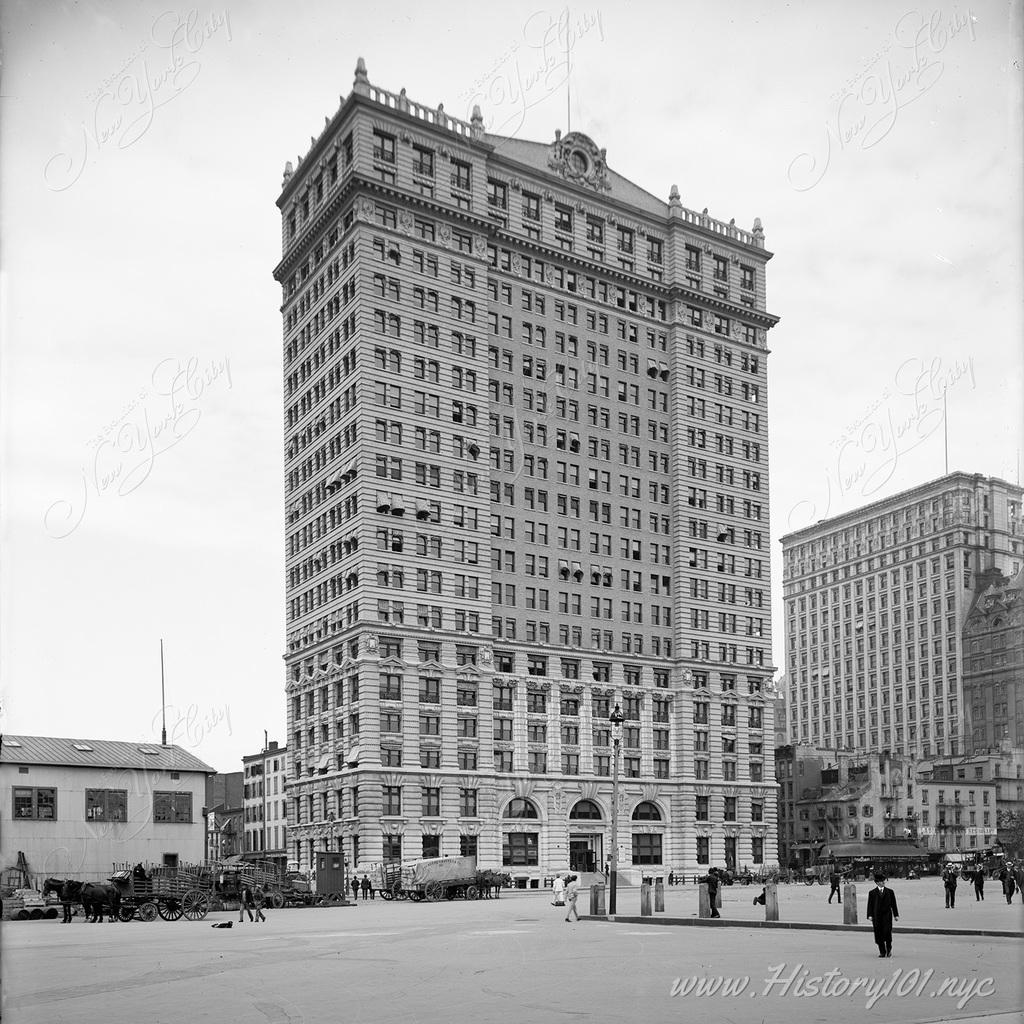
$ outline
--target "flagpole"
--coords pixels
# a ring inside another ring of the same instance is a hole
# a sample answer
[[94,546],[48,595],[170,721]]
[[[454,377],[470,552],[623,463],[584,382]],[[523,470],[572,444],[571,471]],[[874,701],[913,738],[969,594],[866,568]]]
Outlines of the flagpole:
[[944,417],[943,423],[944,427],[944,456],[945,468],[944,475],[948,475],[949,471],[948,466],[948,414],[947,407],[948,389],[943,391]]
[[166,721],[165,679],[163,641],[161,637],[160,642],[161,685],[162,717],[162,722],[161,745],[167,746]]

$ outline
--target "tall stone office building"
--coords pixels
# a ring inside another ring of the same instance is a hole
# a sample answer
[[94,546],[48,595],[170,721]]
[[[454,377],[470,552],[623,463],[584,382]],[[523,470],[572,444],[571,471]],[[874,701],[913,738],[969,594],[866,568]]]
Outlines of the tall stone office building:
[[[964,628],[977,594],[990,586],[993,569],[1015,577],[1022,565],[1021,487],[998,479],[957,472],[782,537],[789,725],[790,742],[831,748],[897,752],[925,759],[984,747],[985,687],[968,688],[979,731],[972,744],[971,708],[965,708],[965,675],[984,676],[983,649],[973,635],[965,651]],[[1002,679],[1000,708],[1000,726],[1015,717]],[[1013,647],[1009,629],[997,631],[1005,646]]]
[[774,860],[766,358],[765,266],[770,257],[759,221],[750,232],[685,208],[674,186],[667,204],[609,169],[604,150],[578,132],[544,143],[488,135],[478,111],[469,123],[370,84],[360,60],[352,91],[295,168],[288,164],[280,197],[283,257],[274,274],[283,288],[286,485],[289,858],[307,867],[314,849],[343,849],[352,864],[474,852],[482,866],[501,866],[531,883],[558,868],[603,868],[611,856],[613,709],[621,706],[620,863],[628,873]]

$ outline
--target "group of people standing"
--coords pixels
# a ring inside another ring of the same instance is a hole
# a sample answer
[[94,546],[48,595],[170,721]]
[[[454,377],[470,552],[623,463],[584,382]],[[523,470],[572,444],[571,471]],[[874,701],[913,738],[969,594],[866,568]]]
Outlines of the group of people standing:
[[375,890],[368,876],[364,874],[361,881],[354,874],[351,880],[350,886],[353,892],[353,897],[354,901],[358,901],[361,890],[363,899],[375,899]]
[[[945,909],[954,909],[956,894],[960,874],[955,864],[947,864],[941,874],[945,896]],[[1013,863],[1006,863],[996,876],[1007,903],[1011,904],[1015,892],[1019,888]],[[964,869],[963,879],[973,884],[976,902],[984,900],[985,871],[978,865],[973,868]],[[1024,890],[1022,890],[1022,901],[1024,901]]]

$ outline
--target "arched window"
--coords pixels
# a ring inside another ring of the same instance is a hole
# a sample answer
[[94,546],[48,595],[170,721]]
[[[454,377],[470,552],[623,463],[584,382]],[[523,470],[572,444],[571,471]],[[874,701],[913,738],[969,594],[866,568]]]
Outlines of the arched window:
[[661,812],[655,804],[646,801],[638,804],[632,815],[632,820],[637,821],[662,821]]
[[602,815],[601,810],[595,802],[585,799],[577,802],[570,812],[569,816],[570,820],[602,820]]
[[504,818],[509,819],[538,819],[539,817],[537,810],[534,804],[528,799],[516,798],[509,802],[504,814]]

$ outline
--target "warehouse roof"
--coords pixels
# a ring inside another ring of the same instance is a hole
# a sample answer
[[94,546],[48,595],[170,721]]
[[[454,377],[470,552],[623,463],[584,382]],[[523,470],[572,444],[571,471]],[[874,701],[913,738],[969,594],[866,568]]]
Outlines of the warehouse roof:
[[179,746],[133,742],[12,735],[0,735],[0,763],[26,765],[45,765],[187,771],[216,774],[216,770]]

